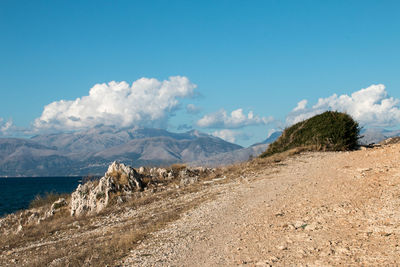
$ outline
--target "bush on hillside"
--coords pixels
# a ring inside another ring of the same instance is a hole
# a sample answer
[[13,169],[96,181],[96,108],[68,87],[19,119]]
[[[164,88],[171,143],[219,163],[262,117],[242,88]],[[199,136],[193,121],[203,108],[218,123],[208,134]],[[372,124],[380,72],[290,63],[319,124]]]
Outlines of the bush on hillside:
[[298,147],[306,147],[313,150],[334,151],[343,151],[356,149],[358,146],[358,142],[360,130],[358,123],[352,119],[352,117],[347,114],[333,111],[328,111],[298,123],[284,130],[282,134],[274,143],[270,144],[268,148],[260,157],[265,157],[291,149]]

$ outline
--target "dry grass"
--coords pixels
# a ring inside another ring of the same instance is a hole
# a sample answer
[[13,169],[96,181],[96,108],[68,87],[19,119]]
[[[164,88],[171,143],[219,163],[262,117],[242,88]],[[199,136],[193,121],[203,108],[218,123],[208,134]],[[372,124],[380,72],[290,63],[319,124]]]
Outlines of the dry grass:
[[263,158],[258,158],[254,160],[257,161],[261,161],[261,162],[265,161],[270,163],[274,162],[275,163],[280,162],[290,157],[301,153],[307,151],[311,151],[315,150],[313,146],[301,146],[303,147],[298,147],[279,153],[277,153],[271,156]]
[[[139,241],[147,238],[150,234],[163,228],[169,223],[178,219],[185,212],[196,207],[205,201],[214,198],[216,194],[204,189],[212,185],[202,183],[216,178],[226,177],[226,179],[220,180],[216,183],[226,183],[239,178],[252,172],[266,169],[287,158],[307,150],[309,148],[297,148],[265,158],[256,158],[247,162],[219,168],[212,172],[202,175],[197,183],[183,187],[179,185],[179,179],[166,180],[161,178],[155,181],[147,180],[148,189],[144,192],[134,194],[132,199],[124,203],[110,206],[97,215],[83,216],[77,218],[71,217],[66,207],[54,216],[38,225],[33,225],[25,228],[19,233],[6,236],[0,240],[0,250],[7,251],[18,251],[18,259],[28,259],[29,266],[45,266],[51,263],[61,266],[96,266],[115,265],[117,260],[122,258],[138,245]],[[118,223],[113,223],[111,227],[105,226],[109,218],[118,218]],[[170,167],[178,172],[187,167],[180,164]],[[133,217],[123,216],[129,209],[138,213]],[[115,176],[122,184],[125,178],[116,172]],[[195,192],[202,192],[202,194],[192,194],[189,199],[185,196]],[[0,266],[4,263],[0,259]]]
[[177,176],[179,173],[181,171],[187,168],[188,167],[184,164],[180,164],[176,163],[178,164],[173,164],[167,169],[170,169],[173,174],[173,176]]
[[254,158],[246,162],[238,163],[231,165],[223,167],[217,168],[214,173],[203,179],[206,180],[210,180],[216,178],[225,176],[229,179],[222,180],[226,182],[231,180],[246,176],[250,173],[258,172],[272,167],[273,165],[306,151],[312,151],[312,147],[299,147],[297,148],[291,149],[281,153],[277,153],[271,156],[262,158]]
[[36,195],[29,205],[29,208],[38,208],[46,206],[50,206],[52,204],[60,198],[65,198],[66,200],[69,196],[70,198],[70,194],[60,194],[52,192],[46,192],[45,195]]
[[[126,203],[118,207],[111,207],[96,216],[90,216],[79,218],[78,223],[83,226],[78,231],[73,225],[75,219],[67,216],[52,220],[41,225],[25,229],[23,237],[19,235],[19,242],[17,243],[14,236],[14,243],[8,248],[15,248],[24,243],[40,240],[49,240],[54,239],[58,241],[51,244],[41,246],[39,250],[47,252],[41,255],[37,255],[37,251],[34,248],[24,253],[30,253],[31,257],[30,266],[44,266],[56,262],[61,266],[67,265],[74,266],[97,266],[114,265],[116,260],[121,259],[137,246],[139,241],[144,239],[150,234],[161,229],[171,222],[180,218],[181,214],[199,205],[206,200],[211,198],[212,196],[208,194],[201,195],[188,201],[183,201],[179,199],[187,193],[198,192],[203,188],[199,185],[179,189],[164,191],[157,193],[144,196]],[[112,216],[116,216],[120,213],[124,212],[128,209],[140,209],[140,216],[135,217],[135,219],[127,218],[125,222],[107,229],[105,236],[102,231],[98,231],[102,226],[94,226],[94,222]],[[66,240],[56,236],[58,232],[63,232],[65,236],[72,233]]]
[[[198,205],[212,196],[205,194],[189,201],[179,200],[182,196],[202,190],[204,187],[201,183],[177,189],[175,180],[163,182],[164,190],[152,194],[150,189],[143,193],[138,193],[130,201],[117,205],[110,206],[98,215],[84,216],[78,218],[70,217],[67,207],[53,217],[37,225],[32,225],[24,228],[20,233],[8,235],[0,241],[0,250],[7,251],[23,250],[18,253],[18,258],[28,259],[30,266],[44,266],[52,263],[61,266],[95,266],[114,265],[116,260],[122,258],[137,246],[138,241],[146,238],[149,234],[162,228],[167,224],[179,218],[182,213]],[[130,218],[126,218],[124,222],[107,229],[104,236],[102,223],[110,217],[123,218],[123,214],[128,210],[138,210],[140,215]]]
[[115,170],[113,170],[113,172],[109,175],[115,178],[116,180],[115,182],[118,184],[123,185],[127,185],[129,184],[129,180],[127,175],[123,173],[119,172]]
[[32,242],[49,237],[53,232],[64,230],[68,228],[68,224],[73,222],[74,220],[69,214],[67,207],[61,209],[56,215],[49,219],[41,222],[38,226],[37,224],[26,226],[21,232],[13,234],[5,235],[0,239],[0,250],[7,248],[9,249],[16,248],[26,243]]

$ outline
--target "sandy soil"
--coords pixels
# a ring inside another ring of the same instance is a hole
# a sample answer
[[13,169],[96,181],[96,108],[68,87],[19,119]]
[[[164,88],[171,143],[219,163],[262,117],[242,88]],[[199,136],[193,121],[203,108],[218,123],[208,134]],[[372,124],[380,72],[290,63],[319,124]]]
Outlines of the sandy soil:
[[182,218],[160,231],[154,233],[127,257],[120,262],[123,265],[146,266],[224,266],[245,265],[250,266],[309,265],[313,266],[334,265],[400,265],[400,144],[385,147],[353,152],[327,153],[308,153],[288,159],[272,169],[258,171],[231,183],[220,185],[217,199],[203,203],[197,208],[185,213]]

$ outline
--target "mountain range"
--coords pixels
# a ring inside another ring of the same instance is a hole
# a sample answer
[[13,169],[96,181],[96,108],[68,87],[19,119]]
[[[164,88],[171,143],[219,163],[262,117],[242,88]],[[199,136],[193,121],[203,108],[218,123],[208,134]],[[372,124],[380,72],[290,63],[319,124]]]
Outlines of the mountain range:
[[109,164],[117,160],[136,167],[141,166],[164,166],[180,162],[190,162],[204,159],[219,154],[237,150],[243,147],[227,142],[217,137],[194,130],[184,133],[174,133],[159,129],[118,129],[106,126],[100,126],[89,130],[78,132],[38,135],[29,139],[13,138],[0,138],[0,176],[63,176],[97,174],[103,174]]
[[[174,133],[161,129],[119,129],[109,126],[98,126],[89,130],[77,132],[48,134],[39,135],[28,139],[20,138],[0,138],[0,177],[21,176],[80,176],[92,174],[98,175],[103,174],[110,163],[116,160],[136,167],[143,166],[165,166],[175,163],[186,163],[192,166],[208,166],[212,167],[245,161],[264,152],[270,143],[274,141],[281,135],[281,131],[274,132],[264,141],[245,148],[211,135],[194,130],[184,133]],[[360,144],[378,143],[387,138],[400,135],[400,131],[392,131],[372,128],[362,130]]]
[[388,138],[398,136],[400,135],[400,130],[389,130],[378,128],[369,128],[365,129],[362,129],[360,143],[365,145],[374,143],[378,143]]
[[195,161],[188,164],[194,166],[199,166],[214,167],[242,162],[248,160],[253,157],[257,156],[264,152],[268,147],[268,145],[276,140],[282,133],[282,131],[275,131],[268,136],[264,141],[254,144],[249,147],[245,148],[241,148],[236,150],[222,153]]

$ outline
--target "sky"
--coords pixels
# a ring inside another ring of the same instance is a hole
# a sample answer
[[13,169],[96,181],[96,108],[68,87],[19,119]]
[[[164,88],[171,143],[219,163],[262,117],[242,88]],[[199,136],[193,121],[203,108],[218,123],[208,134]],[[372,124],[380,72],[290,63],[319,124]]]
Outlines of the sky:
[[173,1],[100,1],[39,1],[0,0],[0,136],[28,137],[37,134],[62,131],[76,131],[102,124],[120,127],[154,127],[179,132],[197,129],[245,146],[264,140],[270,133],[327,110],[336,110],[349,113],[365,128],[374,127],[398,129],[400,124],[400,1],[282,1],[222,1]]

